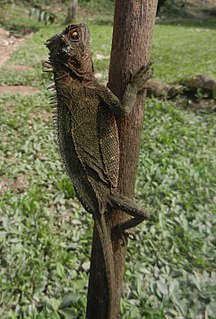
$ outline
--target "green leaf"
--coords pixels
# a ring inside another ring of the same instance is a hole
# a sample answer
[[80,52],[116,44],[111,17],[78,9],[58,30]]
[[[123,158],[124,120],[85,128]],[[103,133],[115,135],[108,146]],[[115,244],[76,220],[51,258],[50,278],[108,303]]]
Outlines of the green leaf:
[[71,306],[72,306],[75,301],[75,296],[72,294],[71,294],[64,296],[64,297],[59,307],[59,309],[62,309],[67,308]]
[[216,302],[214,301],[212,301],[207,305],[206,310],[207,308],[207,313],[212,316],[215,316],[216,312]]
[[65,276],[64,267],[61,263],[57,263],[56,266],[56,271],[59,277],[62,278]]

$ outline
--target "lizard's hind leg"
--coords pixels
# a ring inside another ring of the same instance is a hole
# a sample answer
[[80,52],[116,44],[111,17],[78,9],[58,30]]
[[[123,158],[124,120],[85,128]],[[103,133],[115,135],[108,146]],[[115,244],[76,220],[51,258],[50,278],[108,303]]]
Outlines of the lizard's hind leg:
[[127,229],[134,227],[143,221],[149,218],[149,215],[146,209],[140,205],[139,205],[132,200],[125,196],[119,193],[115,192],[115,193],[109,195],[110,204],[112,208],[120,209],[121,210],[127,213],[133,217],[135,217],[129,220],[119,224],[115,227],[114,227],[113,231],[122,232],[123,232]]

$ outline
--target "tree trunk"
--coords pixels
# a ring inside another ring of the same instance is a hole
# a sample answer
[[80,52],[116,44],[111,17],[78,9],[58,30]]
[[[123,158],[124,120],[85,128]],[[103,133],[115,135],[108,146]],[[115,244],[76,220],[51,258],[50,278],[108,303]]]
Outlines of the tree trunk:
[[[157,4],[157,0],[116,0],[114,21],[113,36],[109,77],[109,87],[115,95],[121,99],[131,75],[143,64],[148,63],[150,59],[150,52],[152,41],[152,34],[155,18]],[[136,176],[136,172],[139,154],[140,144],[140,136],[143,119],[143,111],[144,95],[139,93],[135,107],[129,116],[125,118],[119,118],[117,123],[118,125],[120,141],[120,163],[119,192],[133,198]],[[96,228],[94,230],[90,276],[87,307],[87,319],[107,319],[107,306],[106,276],[102,252]],[[126,249],[126,245],[122,246],[122,241],[116,236],[113,240],[113,245],[116,281],[115,301],[116,303],[112,319],[118,319],[119,308],[122,290],[123,273],[124,269]],[[116,210],[112,215],[112,224],[115,225],[120,223],[129,218],[125,213]]]
[[74,22],[77,10],[78,2],[78,0],[70,0],[70,4],[68,8],[67,16],[65,22],[66,24],[70,24],[68,23]]
[[158,0],[158,2],[156,14],[157,16],[159,14],[161,7],[163,7],[166,2],[166,0]]

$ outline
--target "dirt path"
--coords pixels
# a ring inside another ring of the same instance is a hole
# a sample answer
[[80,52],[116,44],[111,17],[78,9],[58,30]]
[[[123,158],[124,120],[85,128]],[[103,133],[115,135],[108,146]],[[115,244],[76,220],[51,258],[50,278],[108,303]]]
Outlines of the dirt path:
[[0,94],[16,94],[29,95],[34,94],[38,92],[38,89],[35,88],[30,86],[23,86],[19,85],[17,86],[0,86]]
[[1,28],[0,29],[0,58],[1,56],[0,62],[0,66],[1,66],[9,59],[11,55],[17,48],[25,43],[26,39],[27,38],[15,38],[14,36],[10,36],[10,33],[7,31]]
[[[10,33],[2,28],[0,28],[0,66],[1,72],[14,71],[20,72],[33,70],[33,68],[28,66],[22,65],[6,65],[6,62],[10,57],[15,50],[25,43],[26,39],[26,37],[18,38],[15,37],[10,35]],[[38,92],[38,90],[32,87],[28,86],[0,86],[0,94],[20,94],[25,95],[34,94]]]

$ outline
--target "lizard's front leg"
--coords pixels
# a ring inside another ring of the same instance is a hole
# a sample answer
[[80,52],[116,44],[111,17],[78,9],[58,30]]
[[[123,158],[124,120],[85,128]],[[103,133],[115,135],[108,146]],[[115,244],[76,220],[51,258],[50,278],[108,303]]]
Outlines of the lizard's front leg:
[[98,92],[97,92],[100,97],[101,97],[103,101],[111,110],[115,115],[125,116],[129,115],[129,114],[134,106],[136,99],[137,94],[141,91],[146,88],[146,83],[149,79],[150,78],[152,73],[150,69],[151,64],[147,64],[140,67],[140,68],[132,77],[126,88],[125,92],[121,101],[106,87],[100,85],[96,88]]
[[[108,88],[99,85],[96,88],[98,94],[102,99],[105,105],[107,105],[115,115],[128,115],[134,106],[136,99],[137,93],[144,89],[147,81],[150,77],[151,74],[150,69],[150,65],[144,65],[132,76],[131,80],[127,86],[123,98],[121,102]],[[118,225],[114,228],[119,232],[125,232],[126,229],[131,228],[142,222],[144,220],[148,218],[148,213],[144,208],[137,204],[132,200],[116,192],[110,194],[109,199],[109,203],[111,207],[124,211],[133,217],[132,219]]]

